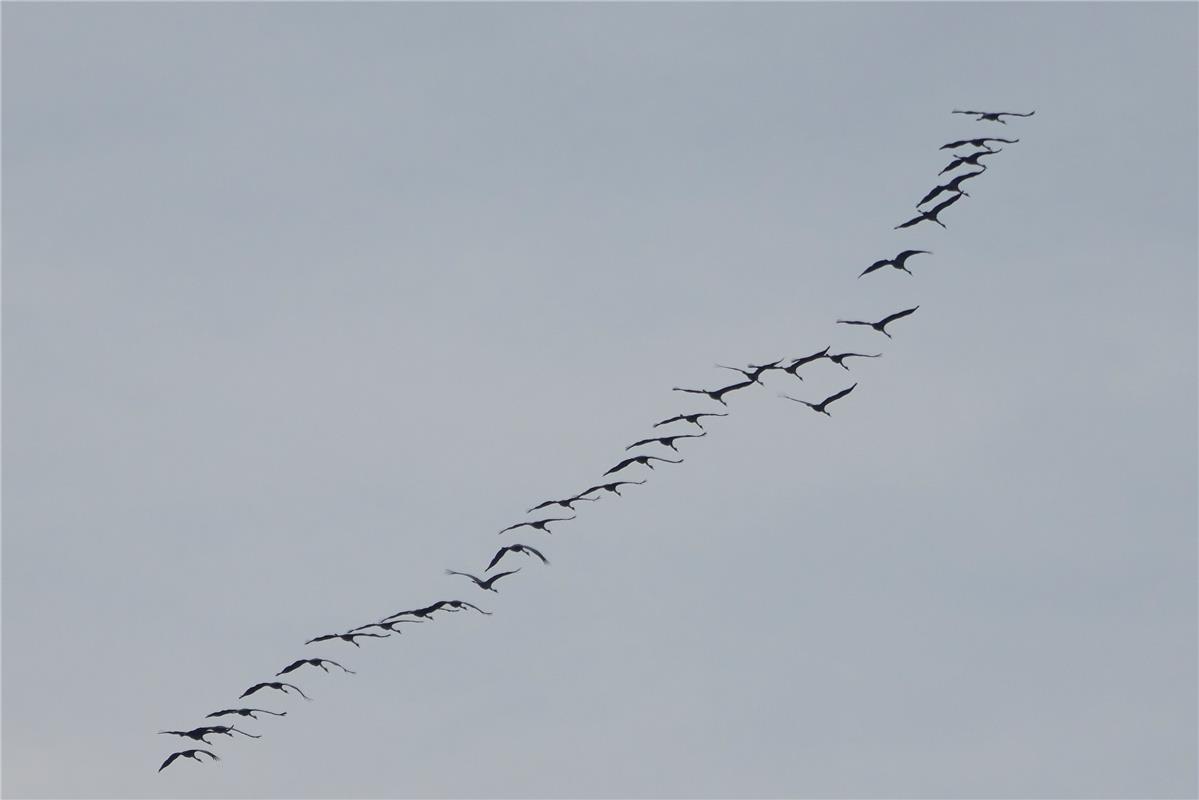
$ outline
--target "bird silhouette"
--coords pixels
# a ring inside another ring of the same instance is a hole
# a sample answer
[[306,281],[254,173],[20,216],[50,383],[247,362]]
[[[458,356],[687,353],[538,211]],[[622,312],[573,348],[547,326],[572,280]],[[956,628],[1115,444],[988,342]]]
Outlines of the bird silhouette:
[[288,695],[288,689],[294,689],[302,697],[306,700],[312,700],[306,695],[296,686],[290,683],[276,682],[264,682],[256,684],[248,689],[239,696],[239,699],[252,695],[261,690],[268,688],[278,690]]
[[207,750],[201,749],[191,749],[176,752],[169,755],[159,768],[157,772],[160,772],[176,760],[181,757],[194,759],[198,762],[202,762],[198,755],[199,753],[203,753],[209,756],[214,760],[220,760],[219,756]]
[[186,731],[159,731],[158,734],[167,734],[190,738],[194,740],[201,741],[206,744],[212,744],[205,737],[212,735],[226,735],[232,738],[234,731],[250,738],[262,738],[261,736],[250,734],[232,726],[205,726]]
[[429,620],[422,618],[417,619],[398,619],[387,622],[379,622],[371,623],[353,628],[350,632],[355,632],[375,627],[398,634],[403,632],[395,626],[401,623],[423,623]]
[[750,382],[761,384],[760,376],[766,371],[773,369],[777,369],[783,359],[768,364],[758,365],[749,365],[747,369],[719,364],[714,365],[720,368],[728,369],[739,372],[747,378]]
[[727,406],[727,402],[722,398],[726,394],[752,385],[756,382],[752,380],[737,383],[715,390],[691,389],[677,387],[673,387],[673,391],[701,394],[706,395],[722,404]]
[[932,221],[944,228],[948,227],[938,219],[938,214],[962,198],[962,194],[958,193],[927,211],[922,211],[918,209],[918,215],[910,220],[894,227],[897,229],[911,227],[923,221]]
[[618,488],[623,485],[640,485],[646,483],[645,479],[637,481],[618,481],[594,486],[588,489],[584,494],[588,494],[595,491],[606,491],[614,494],[618,496],[622,496]]
[[328,634],[315,637],[305,642],[305,644],[309,644],[338,639],[352,644],[357,647],[361,647],[356,640],[358,638],[388,638],[389,634],[357,633],[353,631],[339,634]]
[[494,587],[494,583],[503,577],[514,574],[520,571],[519,568],[515,570],[497,573],[486,579],[482,579],[469,573],[455,571],[446,569],[446,574],[463,576],[468,578],[480,588],[486,590],[499,593]]
[[992,121],[1007,124],[1001,117],[1006,116],[1029,117],[1035,114],[1035,110],[1031,112],[1024,113],[1014,112],[985,112],[970,110],[960,110],[954,109],[951,113],[977,115],[976,121]]
[[640,440],[625,448],[628,451],[635,447],[657,443],[667,446],[678,453],[678,449],[674,442],[683,438],[702,438],[707,435],[706,432],[696,435],[679,435],[651,438]]
[[882,333],[889,338],[893,338],[885,329],[888,324],[913,314],[920,306],[916,306],[890,315],[877,322],[858,321],[850,320],[837,320],[837,324],[844,324],[866,326]]
[[789,373],[799,380],[804,380],[798,373],[799,367],[828,356],[829,346],[820,352],[794,360],[791,364],[784,368],[783,371]]
[[214,733],[213,728],[205,726],[187,731],[177,731],[171,730],[158,732],[159,735],[167,734],[190,738],[207,744],[211,744],[205,737]]
[[604,473],[606,475],[620,471],[634,463],[637,463],[653,469],[653,465],[649,461],[656,460],[674,464],[683,463],[683,458],[675,461],[654,456],[650,456],[640,455],[623,460],[615,466]]
[[541,560],[543,564],[549,564],[548,559],[538,550],[530,546],[521,544],[515,544],[503,547],[498,550],[486,568],[486,570],[490,570],[508,553],[518,553],[535,556]]
[[828,397],[819,403],[813,403],[795,398],[785,394],[780,394],[779,396],[805,405],[820,413],[831,416],[826,409],[829,404],[849,394],[856,387],[857,382],[850,387],[834,394]]
[[509,526],[498,532],[500,534],[523,527],[530,527],[546,533],[552,533],[547,526],[551,523],[562,521],[567,521],[575,519],[578,515],[567,518],[551,518],[519,523]]
[[298,659],[287,666],[275,675],[280,676],[294,671],[305,665],[318,667],[327,673],[330,671],[323,664],[332,664],[347,673],[356,675],[355,671],[349,669],[337,662],[328,659],[318,658]]
[[595,498],[587,498],[577,495],[563,500],[554,500],[544,501],[527,510],[527,513],[531,513],[540,509],[555,505],[560,506],[572,511],[575,511],[573,504],[577,502],[585,500],[594,502]]
[[1002,149],[996,150],[991,150],[982,150],[956,157],[944,168],[937,174],[943,174],[963,165],[979,166],[981,171],[985,171],[988,167],[978,161],[984,156],[1002,152]]
[[935,198],[943,192],[956,192],[968,197],[971,195],[960,188],[962,183],[966,180],[980,175],[985,171],[985,167],[976,172],[964,173],[956,176],[946,184],[936,186],[931,190],[921,200],[916,203],[917,207]]
[[704,429],[702,424],[698,420],[703,417],[723,417],[729,415],[726,413],[697,413],[693,414],[687,414],[677,415],[668,419],[656,423],[651,427],[657,427],[678,421],[683,421],[695,425],[701,429]]
[[205,718],[217,718],[232,714],[248,717],[257,721],[256,713],[263,713],[275,716],[286,716],[288,712],[275,712],[261,709],[247,708],[240,708],[238,709],[225,709],[207,714]]
[[218,726],[209,726],[209,732],[215,734],[226,735],[232,738],[234,732],[250,738],[262,738],[262,735],[254,735],[232,726],[227,726],[222,725]]
[[987,137],[955,141],[943,145],[938,149],[954,149],[961,146],[967,145],[979,148],[989,147],[989,142],[1016,143],[1021,140],[1010,140],[1002,138]]
[[491,615],[491,612],[487,612],[468,602],[459,600],[450,600],[446,601],[439,601],[423,608],[401,611],[384,618],[381,622],[385,623],[395,617],[412,616],[428,619],[437,611],[442,610],[452,613],[470,608],[484,615]]
[[885,267],[890,266],[911,274],[910,270],[907,269],[906,262],[909,258],[917,254],[931,254],[932,251],[916,250],[909,249],[901,252],[893,258],[879,260],[873,263],[869,266],[858,276],[859,278]]
[[882,353],[876,353],[873,355],[867,355],[863,353],[838,353],[829,356],[829,360],[839,367],[848,371],[849,367],[845,367],[845,359],[877,359]]

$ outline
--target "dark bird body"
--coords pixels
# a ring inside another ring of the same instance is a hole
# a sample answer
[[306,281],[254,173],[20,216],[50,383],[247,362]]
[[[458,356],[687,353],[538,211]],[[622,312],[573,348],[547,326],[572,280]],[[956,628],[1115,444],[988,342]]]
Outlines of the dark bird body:
[[838,324],[848,324],[853,325],[866,326],[882,333],[889,338],[893,338],[885,329],[888,324],[913,314],[920,306],[917,306],[892,314],[877,322],[858,321],[848,320],[837,320]]
[[389,634],[360,633],[352,631],[344,633],[322,635],[309,640],[304,644],[309,644],[332,640],[341,640],[352,644],[357,647],[361,647],[356,640],[358,638],[388,638]]
[[618,496],[622,496],[618,488],[623,485],[641,485],[647,482],[643,479],[638,481],[618,481],[594,486],[585,491],[584,494],[589,494],[596,491],[607,491]]
[[222,726],[207,726],[193,729],[189,731],[159,731],[158,734],[167,734],[185,737],[200,741],[206,744],[212,744],[205,738],[209,735],[226,735],[232,738],[234,732],[241,734],[250,738],[261,738],[261,736],[247,733],[233,726]]
[[157,771],[160,772],[180,757],[195,759],[198,763],[203,761],[197,755],[201,753],[208,755],[214,760],[220,760],[216,754],[204,749],[190,749],[176,752],[167,757]]
[[1005,120],[1000,118],[1006,116],[1029,117],[1035,114],[1035,110],[1032,112],[1023,113],[1015,112],[985,112],[970,110],[960,110],[954,109],[951,113],[977,115],[976,121],[992,121],[1006,124]]
[[402,623],[423,623],[428,620],[422,618],[420,619],[398,619],[387,622],[376,622],[354,628],[351,632],[366,630],[373,627],[377,627],[400,635],[403,632],[395,626]]
[[987,137],[971,139],[954,141],[941,146],[939,149],[954,149],[958,147],[967,145],[979,148],[989,148],[989,142],[1014,143],[1020,142],[1017,140],[1010,140],[1002,138]]
[[854,357],[876,358],[881,356],[881,354],[861,354],[846,352],[847,353],[833,354],[828,356],[829,359],[839,366],[848,371],[849,367],[844,362],[845,358]]
[[232,714],[248,717],[257,721],[256,713],[263,713],[275,716],[286,716],[288,712],[274,712],[261,709],[244,708],[238,709],[225,709],[207,714],[205,718],[215,718]]
[[877,270],[890,266],[911,274],[910,270],[907,269],[906,262],[909,258],[917,254],[931,254],[931,251],[917,250],[904,250],[895,256],[894,258],[878,260],[866,268],[859,276],[859,278]]
[[966,180],[982,174],[985,170],[985,168],[977,172],[965,173],[956,176],[946,184],[936,186],[925,195],[921,200],[916,203],[917,207],[935,198],[940,194],[944,192],[956,192],[968,197],[971,196],[959,187]]
[[294,671],[305,665],[318,667],[327,673],[330,671],[323,664],[331,664],[350,674],[357,674],[352,670],[346,668],[339,663],[328,659],[318,658],[298,659],[287,666],[275,675],[280,676]]
[[828,356],[829,346],[820,352],[794,360],[791,364],[781,370],[788,373],[801,381],[804,379],[798,373],[798,369],[802,366]]
[[781,397],[806,405],[816,411],[831,416],[827,411],[826,407],[833,402],[848,395],[856,387],[857,382],[850,387],[834,394],[828,397],[819,403],[812,403],[795,398],[785,394],[780,394]]
[[727,416],[727,413],[696,413],[694,414],[688,414],[678,415],[654,424],[652,427],[657,427],[678,421],[683,421],[695,425],[703,430],[703,425],[698,421],[700,418],[709,416],[716,417],[720,417]]
[[983,150],[956,157],[938,174],[943,174],[963,165],[979,166],[983,172],[987,169],[986,165],[980,163],[979,159],[984,156],[1001,152],[1001,150]]
[[604,473],[606,475],[614,473],[624,469],[634,463],[637,463],[653,469],[653,465],[649,462],[655,460],[674,464],[683,463],[683,459],[673,460],[652,456],[640,455],[623,460],[615,466]]
[[683,438],[702,438],[706,436],[706,432],[696,435],[678,435],[652,438],[640,440],[625,448],[626,450],[630,450],[635,447],[656,443],[664,445],[677,452],[679,451],[674,442]]
[[757,381],[751,380],[737,383],[715,390],[689,389],[677,387],[673,387],[673,391],[678,391],[690,393],[703,394],[727,406],[727,402],[723,399],[725,394],[753,385]]
[[499,532],[500,534],[523,527],[530,527],[546,533],[552,533],[547,527],[550,523],[573,520],[577,516],[573,516],[569,518],[549,518],[527,522],[518,523],[507,527]]
[[527,513],[531,513],[537,510],[551,506],[556,505],[563,507],[574,512],[573,504],[580,501],[594,501],[594,498],[586,498],[576,494],[576,496],[562,500],[558,500],[544,501],[527,510]]
[[520,571],[519,569],[494,574],[487,579],[483,579],[468,573],[450,570],[446,569],[446,574],[466,577],[476,584],[481,589],[499,593],[494,587],[494,583],[503,577],[514,574]]
[[403,611],[392,614],[382,620],[383,624],[396,617],[407,616],[414,616],[429,619],[435,612],[440,610],[455,613],[469,607],[485,615],[491,615],[491,612],[487,612],[468,602],[459,600],[450,600],[448,601],[439,601],[423,608]]
[[532,555],[540,559],[543,564],[549,564],[548,559],[538,550],[530,546],[521,544],[514,544],[508,546],[502,547],[498,550],[486,568],[486,570],[490,570],[508,553],[519,553],[527,555]]
[[312,700],[306,695],[296,686],[290,683],[278,682],[263,682],[252,686],[240,695],[239,699],[244,698],[264,689],[268,688],[278,690],[286,694],[289,693],[288,688],[293,689],[302,697],[306,700]]
[[962,198],[962,194],[958,193],[927,211],[922,211],[918,209],[918,216],[896,226],[895,229],[911,227],[923,221],[932,221],[944,228],[948,227],[938,219],[938,214]]
[[781,359],[771,363],[760,365],[749,365],[747,369],[719,364],[715,365],[719,368],[727,369],[739,372],[751,382],[761,384],[760,376],[767,370],[777,369],[782,360]]

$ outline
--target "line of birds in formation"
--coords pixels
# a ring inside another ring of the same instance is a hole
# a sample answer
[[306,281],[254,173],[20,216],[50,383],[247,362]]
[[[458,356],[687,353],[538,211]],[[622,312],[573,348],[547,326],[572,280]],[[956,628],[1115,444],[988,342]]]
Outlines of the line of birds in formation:
[[[946,228],[937,215],[969,194],[961,188],[964,182],[988,170],[981,158],[1003,151],[989,147],[991,143],[1015,144],[1019,139],[980,137],[947,142],[940,149],[955,151],[961,147],[974,147],[975,151],[955,156],[939,175],[966,165],[979,167],[978,171],[960,173],[929,191],[916,204],[917,215],[894,229],[910,228],[928,220]],[[714,389],[673,387],[673,391],[705,396],[727,407],[726,395],[762,383],[763,374],[774,370],[803,381],[798,369],[824,359],[848,371],[848,358],[879,358],[882,353],[830,352],[831,346],[809,355],[743,367],[715,365],[741,374],[745,379]],[[305,645],[338,640],[360,648],[359,639],[384,638],[401,633],[400,625],[431,621],[436,612],[455,613],[469,609],[487,616],[492,614],[464,600],[442,600],[424,607],[402,610],[343,632],[319,635],[308,640]],[[498,593],[495,583],[522,570],[518,568],[486,575],[510,554],[535,558],[547,566],[550,562],[543,552],[529,544],[515,543],[499,547],[480,574],[446,569],[446,575],[464,577],[480,589]],[[695,426],[701,433],[672,434],[642,439],[627,446],[624,450],[659,445],[678,453],[678,441],[707,436],[701,418],[729,416],[727,412],[703,411],[679,414],[652,424],[656,428],[680,422]],[[574,512],[576,503],[597,501],[606,494],[621,495],[620,487],[646,484],[645,480],[616,480],[597,484],[567,498],[543,501],[526,510],[528,514],[555,506]],[[164,735],[173,735],[210,745],[209,736],[262,738],[231,725],[208,725],[185,730],[158,731]],[[877,260],[861,271],[859,278],[889,267],[912,275],[907,263],[915,255],[932,254],[929,250],[905,249],[893,257]],[[915,313],[919,305],[890,314],[877,321],[837,319],[838,324],[868,327],[892,339],[886,327]],[[327,658],[301,658],[285,666],[274,677],[278,678],[309,667],[329,673],[328,664],[350,675],[356,672]],[[603,476],[613,475],[638,464],[654,470],[654,462],[679,464],[684,461],[650,454],[637,454],[624,459],[606,471]],[[275,680],[253,684],[240,695],[241,700],[267,690],[298,695],[305,700],[312,699],[293,683]],[[852,393],[857,382],[815,402],[782,393],[778,395],[829,416],[828,406]],[[548,517],[515,523],[498,531],[500,535],[525,528],[551,534],[550,525],[576,519],[572,517]],[[248,707],[226,708],[207,714],[206,718],[237,716],[258,720],[257,713],[280,717],[288,713]],[[174,751],[161,763],[160,772],[182,757],[202,761],[201,754],[219,761],[219,756],[204,748]],[[976,120],[1005,123],[1004,116],[1031,117],[1034,113],[965,111],[956,109],[951,113],[975,115]],[[920,208],[943,194],[951,196],[928,209]]]

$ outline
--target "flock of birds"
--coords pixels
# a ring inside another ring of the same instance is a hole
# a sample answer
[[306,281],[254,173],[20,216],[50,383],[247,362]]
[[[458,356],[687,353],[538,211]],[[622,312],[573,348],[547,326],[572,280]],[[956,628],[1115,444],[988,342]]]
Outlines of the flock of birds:
[[[895,229],[912,228],[926,221],[946,226],[937,216],[968,194],[961,187],[965,181],[979,176],[988,169],[981,158],[1003,151],[989,147],[992,143],[1015,144],[1017,139],[979,137],[948,142],[939,148],[956,153],[940,175],[968,165],[978,170],[959,173],[931,190],[916,205],[916,217],[897,225]],[[466,600],[441,600],[420,608],[401,610],[347,630],[319,635],[307,640],[304,645],[338,641],[361,648],[360,639],[381,639],[401,634],[401,625],[432,621],[435,614],[471,610],[484,615],[492,614]],[[830,352],[831,346],[809,355],[742,367],[715,365],[741,374],[745,380],[712,389],[673,387],[677,392],[702,395],[727,407],[727,395],[760,384],[766,372],[777,371],[802,381],[799,369],[824,359],[848,371],[847,358],[880,358],[881,353]],[[551,562],[540,549],[522,542],[499,546],[480,575],[456,570],[446,570],[447,575],[464,577],[481,590],[498,593],[497,582],[520,572],[522,568],[490,572],[510,556],[527,556],[547,565]],[[729,416],[727,412],[703,411],[679,414],[652,424],[654,428],[678,424],[694,426],[701,433],[678,433],[642,439],[624,448],[665,448],[679,454],[678,443],[684,439],[704,438],[707,434],[701,419]],[[608,494],[621,496],[621,487],[646,484],[643,479],[602,482],[564,499],[545,500],[528,509],[527,514],[554,507],[574,512],[576,503],[594,502]],[[185,730],[163,730],[158,734],[175,736],[212,746],[208,736],[262,738],[231,725],[207,725]],[[858,278],[889,268],[912,274],[907,262],[914,256],[932,253],[928,250],[906,249],[891,258],[879,259],[864,269]],[[244,699],[261,693],[295,694],[307,701],[312,699],[298,686],[289,682],[274,680],[252,684],[237,699]],[[274,675],[276,679],[307,667],[329,673],[328,664],[351,676],[356,672],[329,658],[298,658]],[[879,320],[837,320],[838,324],[868,327],[891,339],[887,327],[917,312],[919,305],[887,315]],[[684,462],[645,452],[621,460],[602,475],[613,475],[637,465],[654,469],[654,462],[676,464]],[[806,400],[783,393],[778,396],[805,405],[813,411],[830,416],[829,406],[851,394],[857,386],[857,382],[820,400]],[[551,534],[550,525],[572,521],[576,514],[516,522],[498,531],[501,535],[526,529]],[[288,712],[246,707],[220,709],[206,715],[206,719],[236,716],[258,721],[258,714],[283,718]],[[158,768],[160,772],[181,758],[203,761],[202,756],[220,760],[210,749],[196,748],[171,752]],[[990,112],[955,110],[951,113],[975,115],[976,120],[1007,124],[1003,116],[1028,117],[1036,113]],[[921,208],[945,193],[948,197],[930,208]],[[970,152],[956,154],[963,147],[976,148]]]

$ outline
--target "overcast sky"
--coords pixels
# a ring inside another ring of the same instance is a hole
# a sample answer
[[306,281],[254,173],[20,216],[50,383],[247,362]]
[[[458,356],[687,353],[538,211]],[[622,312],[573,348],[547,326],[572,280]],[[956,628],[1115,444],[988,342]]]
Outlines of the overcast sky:
[[[1194,797],[1196,785],[1197,11],[1196,4],[351,5],[3,4],[3,793],[10,797]],[[495,532],[527,517],[524,508],[589,487],[661,418],[720,406],[670,387],[717,387],[738,377],[715,366],[802,356],[825,347],[884,355],[844,371],[826,361],[736,394],[704,440],[679,443],[685,463],[623,473],[649,482],[589,505],[551,534]],[[216,742],[221,763],[157,765],[188,742],[155,731],[193,727],[296,657],[333,657],[359,674],[293,673],[313,702],[266,693],[249,700],[289,716],[237,723],[263,739]],[[895,232],[950,158],[940,143],[982,134],[1015,138],[943,219]],[[305,639],[450,597],[472,600],[495,615],[451,614],[386,641],[303,646]],[[482,570],[500,542],[540,546],[553,564],[512,556],[521,571],[487,594],[443,569]],[[908,266],[856,279],[863,266],[908,247],[935,251]],[[875,319],[918,303],[920,311],[881,333],[834,324],[837,318]],[[827,418],[776,394],[815,400],[859,381]],[[1037,113],[999,126],[949,112],[973,107]]]

